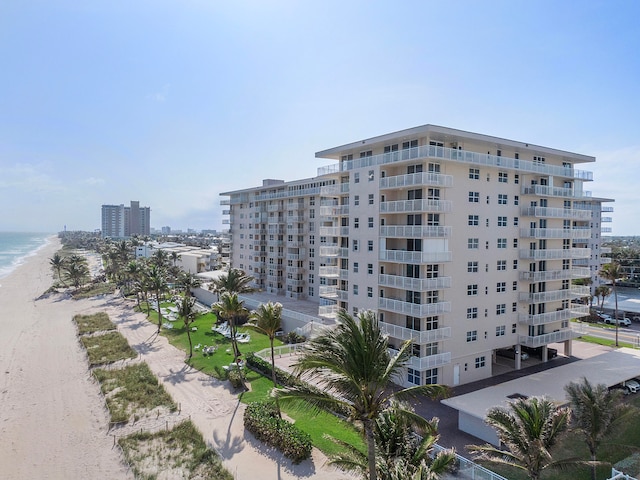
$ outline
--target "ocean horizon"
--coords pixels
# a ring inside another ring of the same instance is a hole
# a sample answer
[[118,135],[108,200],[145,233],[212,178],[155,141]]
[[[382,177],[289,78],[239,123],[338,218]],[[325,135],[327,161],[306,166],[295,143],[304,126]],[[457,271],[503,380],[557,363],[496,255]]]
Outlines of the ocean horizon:
[[0,279],[4,278],[25,262],[25,259],[33,255],[48,243],[48,238],[57,234],[42,232],[0,232]]

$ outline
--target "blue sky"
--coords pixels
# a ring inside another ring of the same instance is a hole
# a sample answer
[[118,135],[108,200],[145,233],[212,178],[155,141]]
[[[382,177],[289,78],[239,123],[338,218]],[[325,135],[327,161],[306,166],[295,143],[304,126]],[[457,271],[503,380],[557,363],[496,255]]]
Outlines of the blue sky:
[[315,152],[357,140],[430,123],[596,156],[598,162],[581,167],[594,172],[594,182],[586,187],[596,196],[614,198],[614,235],[640,234],[636,213],[640,175],[640,31],[637,27],[640,5],[637,1],[345,1],[201,1],[6,1],[0,2],[0,205],[0,230],[55,231],[67,229],[93,230],[100,227],[100,205],[138,201],[152,209],[152,227],[221,228],[220,192],[260,185],[263,178],[297,179],[315,176],[317,167],[331,162],[314,158]]

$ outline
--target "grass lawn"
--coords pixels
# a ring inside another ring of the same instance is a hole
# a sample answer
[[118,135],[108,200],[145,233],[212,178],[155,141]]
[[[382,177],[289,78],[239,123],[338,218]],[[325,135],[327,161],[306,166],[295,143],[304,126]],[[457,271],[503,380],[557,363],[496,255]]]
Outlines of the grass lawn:
[[94,375],[101,385],[101,391],[105,396],[107,405],[111,414],[111,422],[127,422],[132,415],[143,415],[157,407],[165,407],[171,411],[175,411],[177,407],[146,363],[139,363],[120,369],[109,370],[95,369]]
[[79,337],[87,353],[90,365],[93,366],[113,362],[130,358],[134,358],[138,355],[129,345],[126,339],[118,332],[111,332],[103,335],[91,336],[89,337],[85,336]]
[[[592,343],[606,346],[615,347],[615,340],[586,335],[580,336],[580,340],[588,343]],[[619,347],[635,348],[635,346],[629,343],[619,341]]]
[[111,331],[116,329],[116,326],[110,320],[107,313],[103,312],[99,312],[91,315],[85,315],[79,314],[74,316],[73,319],[77,325],[78,329],[78,334],[81,335],[95,333],[101,331]]

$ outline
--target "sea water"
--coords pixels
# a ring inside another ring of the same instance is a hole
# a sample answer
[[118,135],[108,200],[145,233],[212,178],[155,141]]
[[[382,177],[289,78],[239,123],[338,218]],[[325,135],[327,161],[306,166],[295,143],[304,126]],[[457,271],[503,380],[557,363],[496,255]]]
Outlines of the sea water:
[[26,258],[34,254],[41,248],[47,244],[48,238],[53,234],[49,233],[33,233],[11,232],[0,232],[0,278],[5,277],[23,263]]

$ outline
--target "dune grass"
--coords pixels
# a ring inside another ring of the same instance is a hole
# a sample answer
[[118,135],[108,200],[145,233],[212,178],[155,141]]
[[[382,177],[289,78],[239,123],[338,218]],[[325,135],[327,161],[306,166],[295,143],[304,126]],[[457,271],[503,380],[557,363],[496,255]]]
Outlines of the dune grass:
[[91,315],[85,315],[79,314],[74,316],[73,319],[77,326],[79,335],[92,334],[101,331],[111,331],[116,329],[116,325],[111,322],[107,313],[105,312],[99,312]]
[[111,421],[116,423],[125,422],[133,415],[143,415],[157,407],[165,407],[171,411],[175,411],[177,407],[175,403],[165,390],[156,377],[151,371],[146,363],[138,363],[124,368],[111,370],[97,369],[93,372],[95,377],[100,383],[102,392],[105,396],[107,405],[111,415]]
[[86,350],[89,360],[90,366],[99,365],[136,357],[137,353],[130,347],[126,339],[118,332],[110,332],[103,335],[91,336],[90,337],[84,336],[80,337],[80,340]]

